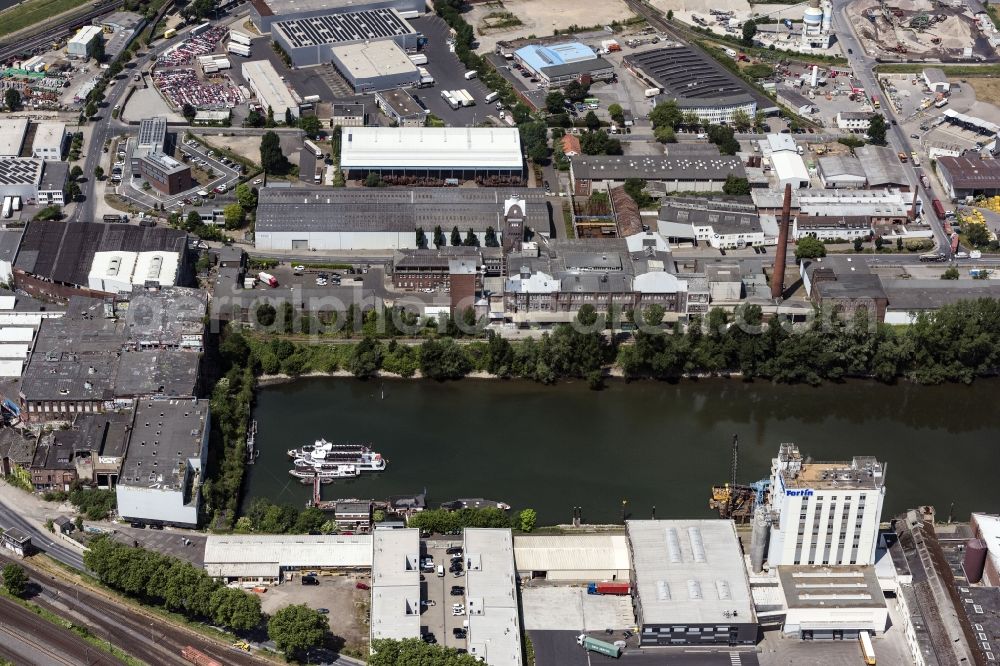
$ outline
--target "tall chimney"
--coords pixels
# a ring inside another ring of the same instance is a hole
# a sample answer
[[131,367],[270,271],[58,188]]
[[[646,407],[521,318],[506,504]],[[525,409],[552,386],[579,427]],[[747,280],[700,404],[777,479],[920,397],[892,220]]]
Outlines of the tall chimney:
[[919,195],[919,191],[915,187],[914,194],[912,203],[911,212],[909,219],[912,221],[917,219],[917,210]]
[[783,294],[787,250],[790,220],[791,198],[792,194],[791,183],[786,184],[782,210],[782,215],[780,223],[778,242],[771,281],[771,294],[773,299],[781,299]]

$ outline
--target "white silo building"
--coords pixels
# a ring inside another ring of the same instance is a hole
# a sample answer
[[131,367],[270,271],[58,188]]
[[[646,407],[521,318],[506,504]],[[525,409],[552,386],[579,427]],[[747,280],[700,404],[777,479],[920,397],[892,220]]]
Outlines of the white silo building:
[[803,14],[802,48],[813,48],[824,49],[829,48],[832,36],[832,6],[829,0],[824,1],[821,7],[820,0],[810,0]]

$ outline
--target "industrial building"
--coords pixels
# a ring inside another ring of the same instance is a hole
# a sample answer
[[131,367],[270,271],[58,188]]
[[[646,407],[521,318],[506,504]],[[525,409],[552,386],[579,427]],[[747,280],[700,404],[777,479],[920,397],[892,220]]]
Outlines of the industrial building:
[[[977,280],[972,284],[956,286],[955,281],[938,279],[915,279],[910,277],[891,279],[882,277],[881,282],[888,301],[883,322],[894,325],[912,325],[920,314],[931,314],[942,307],[964,300],[972,300],[981,298],[1000,299],[1000,285],[994,280]],[[1000,586],[1000,577],[998,577],[998,586]]]
[[935,93],[949,93],[951,85],[946,74],[939,68],[925,68],[922,73],[923,80],[929,91]]
[[66,50],[68,57],[73,58],[86,60],[91,56],[94,50],[97,40],[103,40],[103,32],[101,27],[96,25],[87,25],[80,28],[76,34],[67,42]]
[[513,537],[514,559],[518,576],[523,579],[542,580],[553,582],[583,582],[599,580],[628,581],[631,576],[628,545],[624,534],[579,534],[551,536],[521,535]]
[[382,174],[413,174],[430,176],[462,178],[491,175],[520,177],[524,169],[518,128],[475,127],[357,127],[344,129],[341,147],[341,168],[351,178],[363,178],[373,171]]
[[937,159],[937,171],[949,197],[956,200],[978,195],[991,196],[1000,194],[1000,160],[993,158],[985,159],[977,156],[965,157],[942,156]]
[[426,10],[426,4],[420,0],[373,0],[357,2],[353,0],[252,0],[250,4],[250,19],[262,33],[271,33],[274,22],[325,16],[333,14],[355,13],[380,9],[394,9],[404,18],[412,18],[422,15]]
[[294,66],[301,67],[326,63],[332,60],[334,47],[388,40],[405,50],[416,50],[418,43],[418,34],[395,8],[380,8],[354,12],[325,14],[309,17],[276,21],[271,24],[272,39],[281,46],[290,57]]
[[867,186],[871,189],[893,189],[906,192],[910,190],[910,182],[907,176],[906,171],[900,162],[897,155],[891,147],[866,145],[855,149],[855,154],[859,160],[866,176]]
[[873,112],[859,111],[839,111],[836,116],[836,122],[838,129],[858,133],[866,133],[869,127],[871,119],[874,114]]
[[2,118],[0,121],[0,158],[15,158],[20,156],[21,152],[29,126],[29,120],[25,118]]
[[394,121],[398,126],[407,127],[423,127],[429,112],[418,103],[407,91],[400,89],[376,92],[375,99],[377,105],[387,117]]
[[787,565],[868,565],[874,563],[881,513],[885,492],[885,465],[874,458],[857,456],[847,462],[815,462],[804,458],[795,444],[782,444],[777,458],[773,460],[768,510],[772,514],[767,560],[771,567]]
[[381,639],[402,640],[421,637],[420,535],[418,529],[376,529],[372,535],[372,565],[370,623],[370,642]]
[[330,50],[334,66],[353,88],[356,93],[363,93],[417,85],[420,81],[420,72],[405,52],[396,42],[389,40],[376,41],[334,46]]
[[373,559],[373,535],[272,535],[254,534],[250,535],[209,535],[206,541],[204,563],[207,574],[225,581],[281,582],[303,570],[328,571],[351,571],[371,568]]
[[661,89],[661,94],[656,100],[674,100],[682,112],[695,113],[705,123],[732,123],[735,112],[740,111],[752,119],[758,109],[757,101],[742,81],[727,71],[708,56],[690,46],[674,46],[646,51],[626,56],[622,64],[646,84]]
[[341,188],[325,191],[295,188],[262,188],[259,195],[255,232],[255,244],[258,249],[320,250],[339,249],[390,250],[416,248],[416,228],[422,228],[429,239],[438,225],[447,233],[456,225],[464,235],[471,227],[483,243],[486,230],[492,226],[499,241],[503,236],[508,214],[507,197],[516,197],[523,202],[525,223],[533,229],[549,229],[551,214],[543,189],[516,188],[504,190],[480,188]]
[[751,202],[689,197],[668,197],[660,209],[657,220],[658,231],[664,237],[675,242],[686,240],[706,243],[716,249],[727,249],[760,246],[765,245],[765,235],[755,207]]
[[275,118],[286,118],[286,111],[290,111],[293,118],[298,118],[300,114],[300,108],[298,102],[272,64],[266,60],[255,60],[241,63],[241,73],[265,113],[269,108],[273,113]]
[[32,158],[0,158],[0,201],[9,197],[19,198],[22,204],[57,205],[65,205],[65,190],[70,166],[64,162],[48,162]]
[[823,186],[828,189],[841,188],[855,189],[864,188],[867,183],[866,173],[859,159],[853,156],[845,155],[841,156],[823,156],[818,158],[817,163],[818,175]]
[[116,488],[117,510],[122,518],[190,528],[197,527],[201,498],[201,487],[207,459],[211,417],[208,400],[169,400],[143,399],[138,402],[123,466]]
[[510,529],[466,528],[463,532],[463,550],[466,568],[465,582],[468,617],[468,653],[491,666],[519,666],[523,664],[521,623],[514,558],[513,538]]
[[167,195],[174,195],[192,188],[196,184],[192,177],[190,166],[178,161],[162,152],[154,151],[140,158],[139,163],[139,175],[145,179],[153,188]]
[[131,170],[135,175],[140,173],[142,158],[154,152],[164,153],[167,140],[167,122],[166,117],[158,117],[144,118],[140,122],[135,145],[130,156]]
[[61,122],[42,122],[37,125],[35,136],[32,143],[32,158],[54,161],[62,160],[67,135],[66,124]]
[[888,626],[888,608],[874,566],[782,566],[777,568],[777,575],[784,598],[786,613],[782,631],[786,634],[807,640],[857,640],[860,631],[867,631],[872,635],[884,633]]
[[698,645],[754,645],[757,639],[758,625],[741,547],[733,521],[713,519],[709,520],[626,520],[626,531],[632,559],[633,602],[642,647]]
[[[863,216],[869,218],[873,225],[890,225],[905,224],[908,220],[912,204],[897,191],[892,189],[866,190],[844,189],[808,189],[798,190],[792,189],[791,214],[796,215],[828,217],[853,216]],[[783,193],[778,191],[762,188],[751,189],[751,197],[761,215],[777,216],[781,214]]]
[[575,194],[583,196],[589,195],[591,191],[608,190],[623,185],[628,178],[639,178],[646,182],[649,190],[656,193],[685,192],[721,192],[728,176],[746,177],[746,172],[739,157],[713,155],[641,156],[580,155],[570,158],[570,178]]
[[514,51],[514,61],[520,64],[546,87],[562,87],[572,82],[587,78],[591,80],[609,80],[615,76],[612,64],[602,58],[590,46],[577,42],[541,45],[528,45]]

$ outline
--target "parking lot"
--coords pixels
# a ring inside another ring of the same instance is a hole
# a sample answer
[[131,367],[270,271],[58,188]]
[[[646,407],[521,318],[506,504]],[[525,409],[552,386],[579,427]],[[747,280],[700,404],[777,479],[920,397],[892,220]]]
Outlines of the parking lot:
[[[368,640],[368,630],[361,619],[367,615],[367,609],[370,602],[370,576],[365,574],[333,575],[321,574],[317,577],[319,585],[302,585],[299,576],[280,585],[268,586],[266,593],[260,594],[262,611],[272,613],[290,604],[303,604],[312,609],[326,609],[331,632],[349,645],[357,648]],[[364,584],[365,588],[360,590],[358,583]]]
[[192,67],[183,69],[157,70],[153,73],[153,83],[175,109],[181,109],[186,103],[197,109],[212,110],[231,108],[247,101],[228,75],[218,74],[201,80]]
[[629,596],[588,595],[585,586],[561,586],[548,585],[537,587],[522,586],[521,592],[523,623],[525,630],[556,630],[568,627],[578,628],[587,631],[619,630],[634,629],[635,621]]
[[[466,638],[456,636],[455,629],[462,630],[468,617],[463,609],[461,613],[453,610],[454,604],[460,604],[464,609],[465,601],[464,591],[465,581],[464,571],[456,574],[449,571],[451,558],[446,549],[461,546],[461,541],[423,540],[425,555],[432,558],[434,571],[429,571],[427,567],[423,567],[422,600],[427,603],[422,607],[421,631],[424,635],[433,634],[436,643],[454,648],[467,649]],[[451,594],[452,587],[462,587],[463,594]],[[438,566],[443,566],[445,576],[438,576],[436,570]]]
[[[128,545],[135,545],[153,551],[179,558],[187,561],[199,567],[204,565],[205,544],[207,536],[186,530],[176,530],[172,528],[157,529],[147,528],[135,528],[125,525],[116,525],[114,536],[116,540]],[[101,529],[106,529],[104,525],[100,525]]]
[[[450,51],[448,46],[449,30],[444,21],[434,15],[409,20],[415,29],[421,32],[429,39],[422,52],[427,56],[428,62],[424,66],[435,80],[433,87],[411,90],[413,95],[419,103],[450,126],[475,126],[486,120],[488,116],[497,116],[497,111],[493,105],[484,102],[484,98],[491,92],[478,78],[469,80],[464,78],[467,71],[454,53]],[[441,96],[441,91],[466,89],[477,103],[473,106],[452,109]]]

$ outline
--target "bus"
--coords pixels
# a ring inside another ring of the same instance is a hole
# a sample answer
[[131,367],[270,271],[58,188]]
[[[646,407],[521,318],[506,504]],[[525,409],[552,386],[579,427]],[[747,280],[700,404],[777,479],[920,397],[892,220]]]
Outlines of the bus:
[[876,659],[869,632],[862,630],[859,635],[859,639],[864,663],[870,666],[876,666]]
[[316,144],[309,140],[305,140],[304,145],[313,152],[315,157],[318,159],[322,158],[324,154]]

